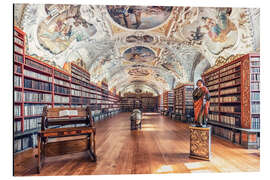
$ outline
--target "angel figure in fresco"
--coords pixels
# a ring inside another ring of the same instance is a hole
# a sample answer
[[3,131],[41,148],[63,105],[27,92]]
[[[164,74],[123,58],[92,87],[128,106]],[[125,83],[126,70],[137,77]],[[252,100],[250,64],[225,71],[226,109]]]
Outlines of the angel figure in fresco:
[[193,42],[199,45],[201,45],[202,41],[201,41],[205,33],[203,33],[201,32],[201,28],[199,25],[196,29],[196,31],[190,31],[190,37],[186,38],[191,42]]
[[[135,17],[136,21],[137,22],[132,24],[132,25],[136,25],[136,29],[138,29],[142,22],[141,23],[141,19],[142,9],[139,8],[135,6],[130,6],[127,11],[129,15],[133,14]],[[131,18],[129,17],[128,17],[129,19]]]
[[152,54],[147,50],[143,49],[145,48],[138,47],[136,48],[131,48],[130,52],[126,54],[127,59],[132,62],[136,62],[141,63],[146,62],[150,57],[151,59]]
[[210,106],[210,94],[207,88],[204,85],[203,79],[202,81],[201,79],[196,82],[197,88],[193,91],[194,109],[194,120],[196,125],[201,127],[206,126],[207,122],[208,115],[208,111]]
[[213,42],[224,42],[227,40],[227,36],[229,32],[234,31],[236,31],[236,27],[229,19],[230,13],[231,15],[232,8],[220,8],[217,15],[217,18],[215,19],[208,17],[202,17],[204,24],[202,27],[203,29],[204,27],[207,31],[209,36]]
[[66,25],[63,21],[63,19],[59,18],[58,18],[55,23],[50,26],[47,32],[44,32],[44,33],[40,35],[40,37],[47,38],[53,41],[60,42],[62,42],[66,40],[65,33],[67,33],[68,30],[69,32],[69,26]]

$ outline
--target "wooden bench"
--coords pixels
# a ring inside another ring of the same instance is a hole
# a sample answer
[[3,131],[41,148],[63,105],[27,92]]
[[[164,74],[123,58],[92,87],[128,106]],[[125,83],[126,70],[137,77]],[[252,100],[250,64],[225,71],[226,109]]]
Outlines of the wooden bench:
[[[94,162],[96,162],[95,141],[95,136],[96,132],[91,114],[90,107],[84,108],[71,108],[61,107],[53,108],[49,108],[48,109],[46,105],[43,109],[42,119],[41,126],[41,130],[38,134],[38,155],[37,153],[38,163],[37,170],[39,174],[44,163],[45,157],[61,155],[65,154],[85,151],[89,151],[90,159]],[[64,126],[74,126],[72,127],[62,127]],[[60,127],[54,127],[59,125]],[[54,128],[49,128],[53,126]],[[56,140],[52,141],[49,140]]]

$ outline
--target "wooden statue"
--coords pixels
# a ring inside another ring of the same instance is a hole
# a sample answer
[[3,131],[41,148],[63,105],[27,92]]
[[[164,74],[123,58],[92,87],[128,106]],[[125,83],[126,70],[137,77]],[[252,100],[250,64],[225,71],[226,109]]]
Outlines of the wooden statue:
[[201,79],[196,82],[197,88],[193,91],[194,109],[194,120],[196,125],[202,127],[207,125],[208,111],[209,111],[210,103],[210,94],[206,86],[204,86],[204,82]]

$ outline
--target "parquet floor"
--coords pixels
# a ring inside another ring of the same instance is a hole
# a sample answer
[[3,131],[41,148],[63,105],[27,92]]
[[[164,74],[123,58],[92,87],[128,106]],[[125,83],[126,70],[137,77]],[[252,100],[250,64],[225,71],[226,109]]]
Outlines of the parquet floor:
[[[96,143],[97,163],[90,162],[87,152],[83,152],[79,153],[47,158],[40,174],[41,176],[74,175],[107,174],[145,174],[168,173],[183,173],[206,172],[256,172],[260,170],[260,152],[257,150],[248,150],[217,137],[212,136],[212,157],[211,161],[198,160],[189,158],[189,131],[188,124],[182,123],[154,113],[145,113],[142,129],[137,131],[130,131],[129,113],[121,113],[109,119],[100,121],[95,124],[97,130]],[[34,156],[36,150],[30,150],[17,154],[14,158],[14,176],[36,176],[36,160]]]

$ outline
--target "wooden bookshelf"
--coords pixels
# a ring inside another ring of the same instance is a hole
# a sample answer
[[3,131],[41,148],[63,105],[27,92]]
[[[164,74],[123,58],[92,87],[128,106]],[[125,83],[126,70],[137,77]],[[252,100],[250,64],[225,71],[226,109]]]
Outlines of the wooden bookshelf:
[[[66,62],[64,65],[64,69],[70,73],[71,75],[71,80],[70,99],[70,106],[73,107],[78,107],[87,106],[89,103],[90,105],[90,86],[89,88],[90,80],[90,75],[86,69],[84,69],[78,65],[73,62]],[[81,64],[83,64],[83,62],[78,62]]]
[[192,94],[194,89],[194,85],[192,84],[182,84],[180,85],[174,89],[174,111],[176,120],[187,121],[187,118],[190,118],[194,116],[193,103],[193,99]]
[[[36,59],[36,58],[26,55],[24,55],[25,59],[22,65],[22,81],[23,83],[22,88],[23,96],[22,100],[23,110],[22,115],[23,119],[21,132],[14,132],[15,142],[14,146],[15,152],[19,152],[29,148],[35,147],[37,142],[37,132],[40,128],[41,118],[43,108],[45,105],[49,106],[53,106],[53,71],[54,71],[53,67]],[[18,142],[21,141],[21,148],[19,147]]]
[[71,92],[71,74],[61,69],[53,68],[54,69],[53,74],[53,89],[54,87],[53,93],[54,91],[52,98],[53,103],[53,107],[70,107],[71,105]]
[[163,98],[163,94],[160,94],[158,97],[158,113],[159,111],[162,115],[164,112],[164,107]]
[[142,93],[136,94],[138,93],[126,93],[123,98],[122,96],[120,99],[120,103],[121,111],[126,112],[130,112],[135,108],[139,108],[141,111],[146,112],[156,112],[158,109],[157,105],[158,103],[158,96],[153,96],[152,94]]
[[[92,112],[95,121],[109,117],[117,113],[120,109],[119,104],[119,100],[118,96],[112,94],[108,89],[108,84],[101,82],[100,86],[94,84],[90,82],[90,75],[87,70],[82,67],[85,67],[85,63],[81,60],[76,62],[67,62],[64,64],[64,68],[71,73],[71,107],[82,107],[90,105]],[[80,66],[81,63],[83,66]]]
[[[51,65],[31,56],[25,54],[25,33],[18,28],[14,27],[14,52],[14,103],[14,153],[22,151],[36,146],[37,142],[37,132],[40,130],[41,116],[43,108],[46,105],[50,107],[71,107],[75,106],[84,107],[88,105],[91,105],[92,114],[95,120],[99,120],[119,112],[119,97],[111,93],[107,90],[102,90],[102,88],[90,83],[90,74],[80,66],[74,63],[75,62],[70,63],[70,69],[63,68]],[[108,110],[105,116],[101,111],[102,103]]]
[[[13,80],[14,84],[13,89],[14,98],[13,122],[14,134],[17,133],[22,133],[24,128],[23,126],[24,124],[24,116],[23,118],[24,110],[24,106],[23,102],[24,96],[23,72],[23,68],[25,60],[25,33],[15,26],[14,28],[13,37],[14,46],[13,57],[13,62],[14,66],[13,73],[14,75]],[[23,147],[23,140],[14,136],[14,152],[21,151]]]
[[120,100],[120,108],[122,112],[131,112],[133,108],[134,102],[133,104],[135,97],[121,97]]
[[217,60],[217,65],[204,72],[202,76],[210,92],[211,97],[209,115],[209,122],[213,127],[213,133],[231,141],[249,148],[255,148],[259,147],[260,127],[260,54],[247,54],[243,55],[232,56],[227,59],[222,59],[222,61]]
[[165,111],[169,111],[170,109],[171,113],[173,111],[174,101],[174,96],[173,91],[165,91],[163,94],[163,110]]
[[145,96],[147,97],[142,96],[141,98],[142,104],[142,111],[145,112],[156,112],[157,110],[157,104],[158,98],[156,97],[149,97]]

